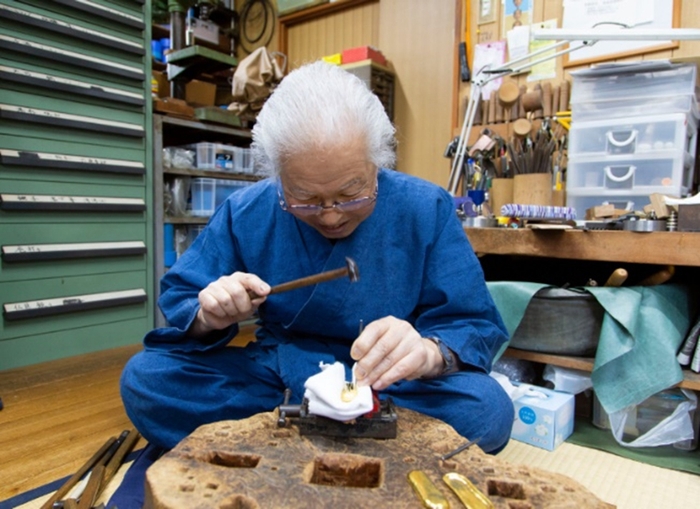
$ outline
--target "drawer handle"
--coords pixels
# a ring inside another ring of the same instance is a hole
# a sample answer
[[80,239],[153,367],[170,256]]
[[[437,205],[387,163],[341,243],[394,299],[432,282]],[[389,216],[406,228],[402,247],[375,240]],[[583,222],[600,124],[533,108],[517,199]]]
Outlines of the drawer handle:
[[615,182],[623,182],[631,178],[634,174],[636,170],[636,166],[630,165],[625,175],[619,177],[614,175],[612,172],[612,166],[606,166],[604,169],[607,178]]
[[637,136],[638,131],[634,129],[629,132],[630,133],[629,137],[625,140],[620,141],[616,140],[614,136],[615,132],[613,131],[608,131],[606,134],[608,142],[613,145],[617,147],[623,147],[628,145],[634,142]]

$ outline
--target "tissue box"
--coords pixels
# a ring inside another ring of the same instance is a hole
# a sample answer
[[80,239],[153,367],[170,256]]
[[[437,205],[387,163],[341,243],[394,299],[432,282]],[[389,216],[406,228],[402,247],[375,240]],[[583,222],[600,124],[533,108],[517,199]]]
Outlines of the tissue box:
[[519,441],[551,451],[553,450],[572,434],[574,423],[574,395],[533,386],[529,392],[514,401],[515,419],[510,437]]

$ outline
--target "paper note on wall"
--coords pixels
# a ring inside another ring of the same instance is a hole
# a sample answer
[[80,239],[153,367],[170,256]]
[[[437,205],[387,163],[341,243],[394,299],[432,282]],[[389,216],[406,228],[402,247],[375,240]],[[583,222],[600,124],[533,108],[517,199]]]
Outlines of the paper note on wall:
[[[550,56],[550,59],[538,64],[532,66],[530,74],[527,78],[528,82],[556,78],[556,58],[551,58],[557,50],[553,49],[537,56],[535,59],[543,59]],[[531,53],[542,49],[555,43],[557,41],[545,40],[531,40],[529,48]],[[534,25],[536,29],[553,29],[557,28],[557,19],[552,19]]]
[[[487,43],[480,43],[475,46],[473,68],[476,75],[475,80],[488,79],[491,75],[483,71],[495,69],[501,66],[505,63],[505,54],[506,46],[505,41],[495,41]],[[484,85],[482,89],[482,99],[489,99],[491,92],[498,89],[502,82],[502,78],[496,78]]]

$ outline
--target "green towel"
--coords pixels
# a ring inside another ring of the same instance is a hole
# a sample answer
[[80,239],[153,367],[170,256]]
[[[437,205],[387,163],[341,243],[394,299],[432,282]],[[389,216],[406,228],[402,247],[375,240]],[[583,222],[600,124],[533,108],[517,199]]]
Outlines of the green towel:
[[[675,355],[691,324],[691,319],[695,314],[695,304],[689,289],[683,285],[665,284],[656,286],[640,287],[585,287],[598,301],[605,310],[592,376],[593,387],[604,409],[609,413],[640,403],[649,397],[680,382],[684,378]],[[511,337],[519,324],[532,297],[536,292],[547,285],[537,283],[501,281],[488,283],[489,289]]]

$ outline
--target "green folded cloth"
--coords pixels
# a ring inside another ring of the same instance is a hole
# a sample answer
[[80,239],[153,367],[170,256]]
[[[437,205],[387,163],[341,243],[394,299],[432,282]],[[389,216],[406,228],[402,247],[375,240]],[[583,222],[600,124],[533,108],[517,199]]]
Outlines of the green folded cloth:
[[[594,390],[606,412],[611,413],[642,402],[649,397],[680,382],[684,377],[675,356],[691,324],[691,320],[695,315],[695,303],[689,288],[675,283],[654,286],[624,287],[587,287],[583,288],[595,297],[605,311],[593,371],[591,376]],[[541,289],[548,285],[536,283],[499,281],[486,283],[511,337],[522,319],[531,298]]]

